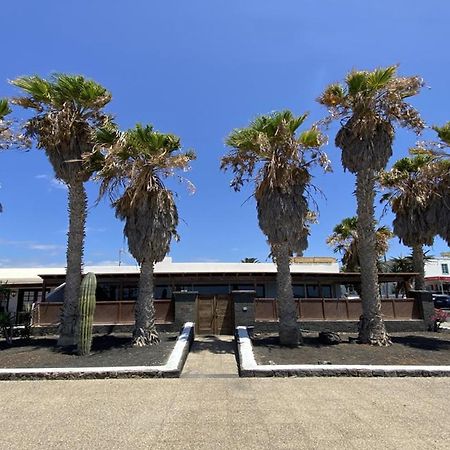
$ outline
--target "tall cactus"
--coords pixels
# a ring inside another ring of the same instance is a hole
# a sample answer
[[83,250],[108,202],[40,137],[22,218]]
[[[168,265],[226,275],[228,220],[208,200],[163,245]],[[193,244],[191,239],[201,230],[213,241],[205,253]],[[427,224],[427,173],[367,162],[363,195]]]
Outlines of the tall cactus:
[[79,305],[79,321],[78,344],[77,348],[79,356],[87,355],[90,353],[92,342],[93,323],[96,301],[96,277],[94,273],[91,272],[86,274],[81,283]]

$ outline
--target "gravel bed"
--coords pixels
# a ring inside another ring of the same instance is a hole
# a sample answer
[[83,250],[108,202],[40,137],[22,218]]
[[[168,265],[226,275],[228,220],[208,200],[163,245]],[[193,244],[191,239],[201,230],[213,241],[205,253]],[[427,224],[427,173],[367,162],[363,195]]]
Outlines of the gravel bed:
[[304,341],[303,345],[295,348],[280,347],[277,336],[268,334],[255,335],[252,340],[254,356],[258,365],[283,364],[341,364],[356,365],[360,364],[379,365],[450,365],[450,333],[446,332],[438,333],[410,333],[391,333],[393,345],[389,347],[380,347],[356,344],[356,334],[339,333],[342,343],[335,345],[325,345],[319,342],[318,333],[303,333]]
[[83,357],[76,355],[74,351],[64,351],[56,347],[57,336],[36,337],[29,340],[21,339],[14,339],[12,345],[7,345],[4,340],[0,341],[0,368],[43,368],[96,367],[125,366],[153,366],[164,365],[174,347],[178,333],[159,333],[161,341],[159,344],[141,348],[131,347],[131,339],[130,334],[118,334],[94,336],[91,354]]

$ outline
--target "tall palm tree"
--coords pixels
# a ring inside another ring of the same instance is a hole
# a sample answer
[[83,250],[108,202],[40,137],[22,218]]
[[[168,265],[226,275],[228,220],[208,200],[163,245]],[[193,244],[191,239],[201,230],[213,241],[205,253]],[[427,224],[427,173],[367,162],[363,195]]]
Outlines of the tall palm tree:
[[25,76],[12,81],[13,84],[22,90],[23,96],[14,98],[12,102],[25,108],[34,110],[35,115],[25,123],[25,133],[28,137],[35,140],[37,147],[44,150],[54,170],[56,177],[68,186],[69,228],[68,232],[66,284],[58,345],[65,346],[74,344],[77,318],[77,308],[80,287],[87,207],[87,198],[84,184],[91,175],[91,171],[86,169],[82,162],[82,158],[91,153],[95,143],[93,130],[102,125],[109,119],[102,109],[111,101],[111,94],[99,84],[82,76],[56,74],[47,79],[36,76]]
[[428,210],[436,192],[438,181],[443,165],[439,158],[430,153],[423,153],[410,157],[406,157],[399,160],[394,164],[391,170],[381,173],[379,181],[381,186],[388,191],[381,199],[390,205],[395,215],[393,226],[394,232],[404,244],[412,248],[413,271],[419,273],[415,280],[415,289],[421,290],[425,289],[424,268],[424,256],[423,245],[433,245],[434,238],[438,233],[439,223],[428,220]]
[[[9,134],[10,134],[9,130],[9,126],[8,122],[4,120],[6,115],[7,115],[12,111],[9,107],[8,101],[5,99],[0,99],[0,149],[8,148],[9,139],[10,141]],[[4,211],[1,203],[0,202],[0,213]]]
[[163,180],[174,174],[176,170],[187,171],[195,155],[192,151],[180,152],[181,143],[177,136],[154,131],[151,125],[143,126],[137,125],[132,129],[121,133],[111,126],[100,130],[97,136],[100,146],[107,151],[96,177],[101,181],[100,195],[109,194],[116,212],[116,216],[125,222],[124,233],[127,239],[130,252],[140,265],[139,291],[135,309],[135,324],[133,334],[133,346],[144,346],[160,342],[155,324],[155,317],[153,285],[153,272],[155,263],[163,260],[169,250],[171,239],[178,238],[176,230],[178,223],[178,215],[173,192],[165,187]]
[[232,169],[234,176],[230,186],[238,192],[245,182],[253,181],[255,186],[254,192],[260,228],[267,237],[277,268],[277,299],[280,323],[279,334],[281,345],[292,346],[298,345],[301,338],[297,321],[296,305],[293,296],[289,263],[292,253],[301,254],[307,248],[308,224],[308,196],[311,178],[310,169],[315,163],[329,169],[329,161],[325,154],[319,150],[325,140],[324,136],[314,127],[297,135],[297,130],[306,118],[307,114],[296,117],[288,110],[257,117],[248,127],[234,130],[226,139],[226,144],[232,148],[227,155],[222,158],[221,169]]
[[[359,246],[359,242],[357,220],[357,216],[345,218],[338,224],[334,227],[333,232],[327,239],[327,244],[333,247],[334,253],[338,252],[342,254],[342,263],[344,271],[352,272],[360,270],[360,259],[358,251]],[[386,253],[389,247],[389,241],[394,235],[387,226],[381,226],[376,229],[376,249],[378,261]]]
[[418,77],[400,77],[396,75],[396,66],[371,71],[352,71],[347,75],[344,85],[336,83],[329,85],[317,100],[328,108],[330,113],[329,120],[340,120],[342,125],[335,139],[335,143],[342,151],[341,159],[344,167],[356,175],[356,188],[359,246],[361,269],[361,288],[363,312],[359,329],[359,342],[382,346],[391,345],[382,317],[378,283],[376,242],[374,208],[375,182],[378,172],[385,167],[392,153],[392,144],[395,133],[394,125],[398,125],[410,128],[418,133],[425,127],[419,113],[404,100],[418,93],[424,82]]
[[428,209],[428,221],[432,223],[437,223],[437,230],[439,235],[450,245],[450,154],[448,150],[450,146],[450,121],[440,127],[436,126],[432,127],[437,133],[440,141],[432,145],[432,151],[437,157],[439,164],[439,175],[437,183],[437,195],[435,195]]

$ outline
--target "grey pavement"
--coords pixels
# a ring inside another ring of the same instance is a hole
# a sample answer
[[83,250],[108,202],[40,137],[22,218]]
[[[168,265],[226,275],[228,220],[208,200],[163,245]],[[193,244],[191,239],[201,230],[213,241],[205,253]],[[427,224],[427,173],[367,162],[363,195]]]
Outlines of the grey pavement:
[[255,379],[223,378],[182,378],[178,379],[143,379],[0,382],[0,449],[142,449],[257,449],[261,448],[284,449],[428,449],[449,448],[450,432],[448,421],[450,414],[449,403],[445,400],[450,389],[450,378],[287,378]]
[[235,352],[234,336],[196,336],[192,346],[182,373],[182,378],[211,378],[216,377],[221,378],[238,377],[238,370],[234,352]]

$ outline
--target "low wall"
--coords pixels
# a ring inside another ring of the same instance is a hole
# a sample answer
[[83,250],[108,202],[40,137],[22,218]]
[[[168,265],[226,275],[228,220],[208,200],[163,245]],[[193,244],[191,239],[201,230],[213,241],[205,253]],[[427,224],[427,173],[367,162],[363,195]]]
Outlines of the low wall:
[[[94,317],[94,325],[134,325],[134,317],[135,301],[97,301]],[[33,314],[33,326],[57,326],[59,323],[63,303],[57,302],[43,302],[36,304]],[[173,300],[167,299],[154,299],[156,318],[156,323],[161,324],[172,323],[174,320],[174,304]]]
[[[349,320],[357,321],[362,313],[361,299],[330,299],[318,298],[316,299],[296,299],[298,318],[302,321],[311,321],[315,320],[324,321],[342,321]],[[381,299],[382,311],[385,320],[423,320],[423,315],[419,300],[414,298],[409,298],[405,299]],[[255,320],[267,322],[278,321],[277,303],[275,298],[255,298]]]

